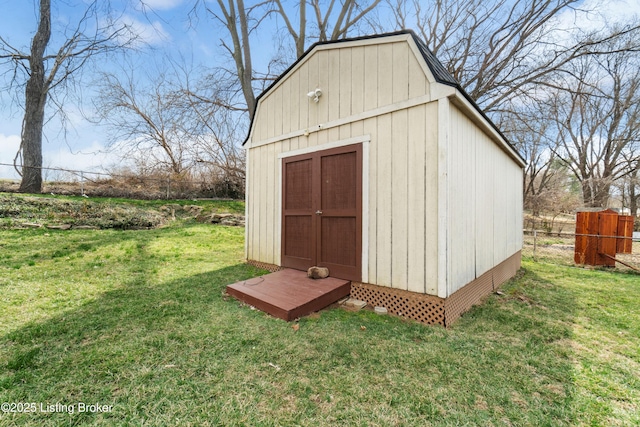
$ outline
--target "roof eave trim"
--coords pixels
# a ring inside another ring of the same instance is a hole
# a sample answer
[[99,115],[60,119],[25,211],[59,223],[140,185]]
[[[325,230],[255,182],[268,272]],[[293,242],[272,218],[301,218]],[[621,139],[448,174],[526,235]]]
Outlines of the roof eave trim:
[[468,94],[459,88],[456,88],[455,92],[449,98],[453,104],[464,109],[469,113],[476,115],[475,120],[485,124],[486,129],[494,141],[496,141],[501,147],[520,167],[524,168],[526,165],[526,161],[509,141],[502,133],[500,130],[473,101]]

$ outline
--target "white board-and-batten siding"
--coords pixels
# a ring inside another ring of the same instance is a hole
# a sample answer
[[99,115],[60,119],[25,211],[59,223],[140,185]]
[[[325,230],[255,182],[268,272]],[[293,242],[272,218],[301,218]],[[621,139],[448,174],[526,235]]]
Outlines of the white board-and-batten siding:
[[[281,241],[282,157],[353,143],[362,143],[364,148],[363,181],[363,282],[445,297],[519,250],[517,241],[501,242],[501,238],[511,239],[516,220],[490,207],[497,203],[515,204],[516,199],[501,200],[504,183],[521,181],[514,177],[522,171],[491,139],[448,100],[456,89],[435,82],[410,36],[341,43],[337,46],[321,45],[260,98],[247,145],[246,210],[246,258],[281,266]],[[323,92],[318,104],[308,98],[307,93],[318,88]],[[490,229],[480,224],[491,224]]]
[[[341,127],[339,133],[343,138],[352,127],[357,132],[348,138],[328,140],[328,130],[317,132],[315,137],[301,137],[248,149],[247,199],[247,259],[280,265],[281,258],[281,194],[282,183],[281,158],[314,147],[325,149],[355,140],[368,144],[368,166],[364,165],[367,194],[363,196],[367,218],[367,227],[363,232],[364,251],[368,254],[363,267],[363,276],[371,283],[423,293],[436,293],[437,253],[437,204],[433,203],[437,194],[436,147],[424,144],[424,136],[431,134],[435,140],[435,116],[438,105],[432,103],[377,117]],[[409,117],[421,124],[408,132],[406,124]]]
[[[430,103],[430,83],[410,44],[404,40],[397,42],[319,50],[296,68],[261,100],[247,151],[247,259],[280,265],[281,249],[281,162],[279,158],[288,153],[365,136],[369,141],[367,176],[367,229],[363,231],[363,250],[367,259],[363,266],[363,276],[371,283],[424,293],[436,293],[437,257],[437,207],[428,201],[436,199],[437,189],[436,145],[424,143],[427,137],[435,142],[437,129],[437,103]],[[306,93],[320,87],[323,93],[318,104],[308,99]],[[403,102],[409,107],[397,108]],[[381,115],[381,108],[389,111]],[[282,128],[273,122],[282,122]]]
[[[424,103],[433,99],[426,75],[428,68],[416,58],[417,48],[405,40],[396,38],[391,41],[367,41],[356,44],[347,42],[341,43],[339,47],[319,46],[316,51],[289,71],[288,75],[279,81],[259,99],[258,112],[254,118],[250,132],[251,147],[297,137],[306,132],[312,133],[324,127],[331,128],[395,110],[396,104],[412,100],[409,104]],[[306,94],[319,87],[323,92],[319,103],[311,102]]]
[[522,168],[484,132],[454,105],[450,103],[449,125],[450,138],[448,148],[448,171],[446,193],[448,204],[447,229],[447,296],[451,294],[519,251],[522,246]]

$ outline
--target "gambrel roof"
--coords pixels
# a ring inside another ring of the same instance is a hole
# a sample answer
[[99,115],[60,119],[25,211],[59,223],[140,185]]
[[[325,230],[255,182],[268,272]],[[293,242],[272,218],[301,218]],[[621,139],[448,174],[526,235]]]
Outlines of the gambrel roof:
[[424,42],[412,31],[408,30],[393,34],[409,34],[412,36],[422,55],[437,82],[457,87],[459,87],[459,84],[443,65],[428,48]]
[[266,89],[256,98],[256,109],[251,119],[248,135],[242,145],[246,144],[251,137],[256,115],[260,107],[260,100],[267,96],[302,63],[306,61],[319,48],[329,45],[334,45],[338,48],[341,44],[362,42],[363,44],[373,40],[389,38],[400,36],[408,37],[413,40],[419,53],[436,83],[442,84],[453,88],[461,95],[481,119],[494,133],[501,141],[504,149],[509,152],[514,161],[522,166],[526,163],[523,157],[517,151],[500,130],[489,118],[436,57],[422,40],[412,30],[404,30],[395,32],[330,41],[318,42],[309,47],[305,53],[286,70]]

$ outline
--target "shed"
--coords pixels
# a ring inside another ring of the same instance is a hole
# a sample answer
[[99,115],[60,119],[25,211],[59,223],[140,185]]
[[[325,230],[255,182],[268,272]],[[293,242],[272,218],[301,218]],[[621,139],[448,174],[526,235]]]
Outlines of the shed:
[[522,181],[524,160],[413,31],[400,32],[315,44],[259,96],[246,141],[246,257],[249,263],[274,271],[283,267],[305,270],[313,265],[329,267],[331,276],[351,280],[351,295],[375,306],[385,306],[389,312],[429,323],[449,324],[470,307],[516,273],[520,266],[522,239]]

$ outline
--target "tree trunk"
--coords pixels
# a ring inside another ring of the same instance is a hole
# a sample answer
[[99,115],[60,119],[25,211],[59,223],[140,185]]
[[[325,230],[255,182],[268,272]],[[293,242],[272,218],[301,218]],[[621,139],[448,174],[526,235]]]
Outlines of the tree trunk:
[[610,196],[611,184],[606,181],[610,181],[609,177],[604,178],[590,178],[582,180],[583,201],[585,206],[588,207],[607,208]]
[[598,185],[596,185],[596,191],[594,195],[594,206],[599,206],[603,208],[608,208],[608,205],[610,196],[611,186],[610,184],[601,183]]
[[581,183],[583,198],[583,202],[585,207],[591,207],[602,208],[605,207],[601,205],[597,199],[597,193],[598,193],[596,180],[595,178],[584,178]]
[[23,122],[21,151],[22,149],[22,180],[18,191],[23,192],[38,193],[42,191],[42,135],[44,123],[44,117],[48,88],[45,77],[44,53],[51,37],[51,7],[50,0],[40,0],[40,19],[38,29],[32,40],[31,53],[29,60],[30,64],[30,76],[26,84],[25,97],[25,114]]
[[635,217],[639,216],[638,215],[638,204],[640,201],[640,194],[637,193],[636,188],[639,182],[638,179],[638,168],[630,175],[629,192],[629,200],[630,214]]
[[630,212],[633,217],[637,216],[638,204],[638,195],[637,195],[635,190],[635,186],[632,184],[629,189],[629,202]]
[[301,58],[305,51],[306,31],[307,20],[306,13],[306,0],[301,0],[299,4],[299,12],[300,16],[298,38],[294,38],[296,45],[296,52],[297,58]]

